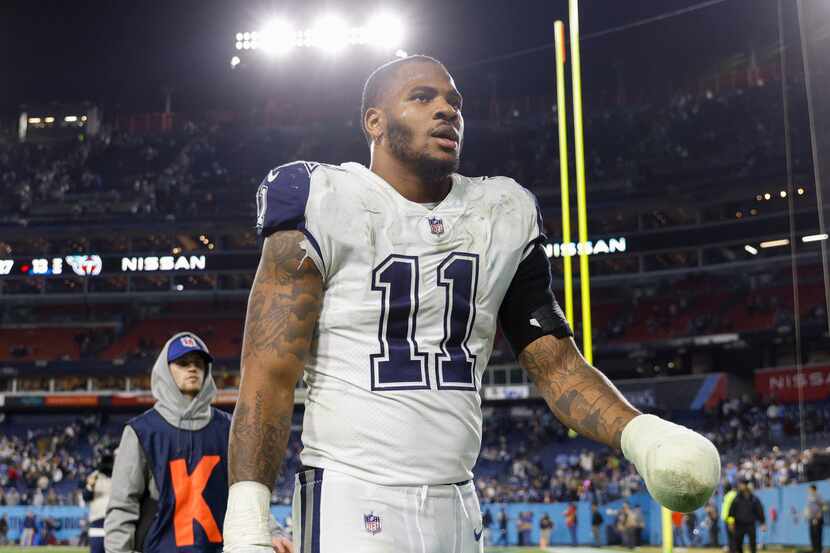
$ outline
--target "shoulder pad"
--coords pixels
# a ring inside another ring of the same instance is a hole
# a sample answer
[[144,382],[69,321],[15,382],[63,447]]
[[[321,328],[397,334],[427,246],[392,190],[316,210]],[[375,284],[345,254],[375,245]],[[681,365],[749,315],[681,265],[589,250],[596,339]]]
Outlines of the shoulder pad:
[[315,170],[319,167],[319,163],[299,161],[277,167],[271,170],[259,186],[256,196],[257,208],[256,228],[261,235],[266,236],[280,230],[294,230],[301,229],[305,220],[305,212],[310,190],[311,177]]

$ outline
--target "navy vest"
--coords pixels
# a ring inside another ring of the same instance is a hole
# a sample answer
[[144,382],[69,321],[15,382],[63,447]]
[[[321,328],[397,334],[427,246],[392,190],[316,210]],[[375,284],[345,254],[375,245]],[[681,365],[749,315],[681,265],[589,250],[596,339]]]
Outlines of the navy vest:
[[193,553],[201,552],[222,553],[222,527],[225,515],[228,495],[228,445],[231,417],[225,412],[213,408],[210,422],[203,429],[194,431],[179,429],[167,422],[157,410],[151,409],[127,423],[135,430],[159,490],[158,509],[150,524],[143,542],[143,551],[147,553],[166,553],[170,552]]

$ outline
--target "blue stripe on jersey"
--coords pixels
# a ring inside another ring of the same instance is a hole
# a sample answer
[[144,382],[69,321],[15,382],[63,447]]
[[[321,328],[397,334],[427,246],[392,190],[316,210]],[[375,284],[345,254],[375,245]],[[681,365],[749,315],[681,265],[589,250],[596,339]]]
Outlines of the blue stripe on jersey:
[[322,479],[323,479],[323,469],[316,468],[314,470],[313,493],[312,532],[311,553],[320,553],[320,527]]
[[299,553],[307,553],[304,549],[306,534],[308,530],[306,522],[307,495],[306,476],[306,472],[300,472],[298,476],[300,484],[300,521],[298,521],[301,529]]

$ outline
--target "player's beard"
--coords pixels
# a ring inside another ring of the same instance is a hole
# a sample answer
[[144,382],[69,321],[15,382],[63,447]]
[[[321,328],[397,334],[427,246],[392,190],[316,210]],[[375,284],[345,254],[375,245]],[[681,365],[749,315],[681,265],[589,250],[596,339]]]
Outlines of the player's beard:
[[446,159],[431,157],[427,151],[416,151],[412,146],[413,130],[395,118],[390,118],[387,129],[389,146],[394,156],[412,168],[415,173],[426,182],[434,181],[448,176],[457,171],[459,167],[460,159],[461,143],[459,143],[459,155],[451,159]]

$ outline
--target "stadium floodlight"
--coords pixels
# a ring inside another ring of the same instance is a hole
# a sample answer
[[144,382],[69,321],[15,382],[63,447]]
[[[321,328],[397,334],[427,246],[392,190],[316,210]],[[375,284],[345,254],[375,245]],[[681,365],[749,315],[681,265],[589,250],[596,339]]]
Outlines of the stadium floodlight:
[[260,31],[257,34],[259,48],[270,55],[283,55],[292,49],[296,44],[296,33],[293,26],[285,20],[272,20]]
[[78,120],[78,116],[70,115],[64,117],[64,122],[77,122]]
[[745,251],[746,251],[752,255],[757,255],[758,251],[756,248],[750,245],[745,245],[744,247]]
[[55,119],[53,116],[47,116],[46,118],[45,116],[44,122],[48,124],[53,123],[54,123]]
[[241,63],[241,59],[237,56],[233,56],[230,61],[230,64],[233,69]]
[[330,53],[335,53],[350,45],[369,45],[392,52],[398,57],[408,57],[407,51],[399,49],[405,37],[404,28],[401,19],[389,14],[383,13],[375,16],[364,26],[350,27],[344,19],[334,14],[327,14],[320,18],[309,28],[302,28],[280,19],[275,19],[266,23],[262,28],[252,31],[237,32],[234,36],[235,40],[234,44],[237,50],[261,50],[267,55],[282,55],[296,47],[314,47]]
[[810,242],[828,240],[829,235],[826,232],[821,234],[809,235],[802,237],[802,241],[806,243]]
[[38,117],[31,117],[28,119],[28,123],[31,124],[40,124],[42,120]]
[[797,191],[798,195],[803,195],[805,192],[806,191],[802,188],[798,188]]
[[329,53],[335,53],[340,51],[348,44],[349,38],[349,29],[344,20],[338,16],[333,14],[329,14],[320,18],[312,28],[311,33],[311,44]]
[[388,14],[379,14],[371,18],[366,28],[366,41],[370,44],[389,49],[397,48],[402,44],[404,35],[404,28],[400,19]]
[[789,245],[790,242],[789,239],[779,239],[777,240],[766,241],[760,243],[760,248],[768,248],[784,246]]

